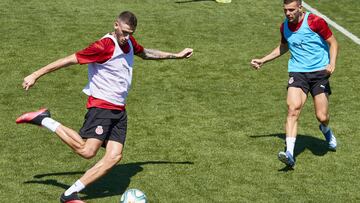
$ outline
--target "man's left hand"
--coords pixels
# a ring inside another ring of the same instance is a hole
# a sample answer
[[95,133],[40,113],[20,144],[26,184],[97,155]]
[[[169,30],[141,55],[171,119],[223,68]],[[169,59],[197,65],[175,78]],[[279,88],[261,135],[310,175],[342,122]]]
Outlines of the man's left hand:
[[336,65],[328,64],[326,68],[327,73],[330,75],[334,72],[335,68],[335,66]]
[[178,53],[176,55],[177,58],[190,58],[193,54],[193,49],[189,48],[185,48],[185,49]]

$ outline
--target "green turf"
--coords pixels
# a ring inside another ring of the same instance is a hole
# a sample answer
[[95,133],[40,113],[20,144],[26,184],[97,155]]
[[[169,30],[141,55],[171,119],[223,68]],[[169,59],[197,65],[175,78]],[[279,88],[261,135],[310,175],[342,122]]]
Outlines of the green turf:
[[[127,188],[138,188],[144,191],[151,202],[360,202],[358,178],[360,167],[358,145],[360,104],[358,79],[360,72],[360,47],[339,32],[332,29],[341,46],[337,68],[331,79],[333,93],[330,104],[331,116],[331,125],[338,138],[339,150],[335,153],[327,151],[314,114],[312,100],[308,101],[300,117],[298,142],[296,147],[297,165],[295,171],[286,171],[275,155],[283,149],[284,123],[286,112],[285,100],[287,76],[286,69],[288,54],[271,63],[265,65],[262,71],[253,71],[249,65],[250,60],[270,52],[280,41],[279,27],[283,19],[282,1],[233,0],[232,4],[218,4],[212,1],[162,0],[83,1],[68,0],[50,1],[2,0],[0,4],[0,34],[1,38],[0,61],[0,124],[1,145],[0,152],[0,202],[58,202],[59,195],[77,179],[102,156],[103,149],[94,160],[84,160],[77,156],[54,135],[45,129],[24,125],[16,126],[15,118],[23,112],[46,106],[50,109],[54,118],[76,130],[81,127],[85,111],[86,96],[80,92],[87,81],[86,66],[75,66],[52,73],[44,77],[27,93],[21,89],[21,82],[27,74],[56,59],[70,54],[85,47],[111,30],[114,18],[120,11],[130,10],[137,14],[139,21],[135,37],[144,47],[176,52],[186,47],[194,48],[194,55],[190,60],[145,61],[136,58],[132,90],[128,99],[128,136],[123,159],[109,174],[81,193],[84,200],[90,203],[107,203],[118,202],[123,191]],[[346,0],[347,3],[308,0],[308,3],[356,34],[360,35],[358,11],[359,0]]]

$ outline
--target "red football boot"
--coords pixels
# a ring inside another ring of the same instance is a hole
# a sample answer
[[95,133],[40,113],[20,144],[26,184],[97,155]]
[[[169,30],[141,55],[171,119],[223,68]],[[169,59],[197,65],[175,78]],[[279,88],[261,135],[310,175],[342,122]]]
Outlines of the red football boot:
[[39,111],[25,113],[21,115],[21,116],[16,119],[16,123],[19,124],[24,123],[28,123],[41,126],[41,121],[46,117],[51,117],[50,113],[46,108],[42,108],[38,110]]

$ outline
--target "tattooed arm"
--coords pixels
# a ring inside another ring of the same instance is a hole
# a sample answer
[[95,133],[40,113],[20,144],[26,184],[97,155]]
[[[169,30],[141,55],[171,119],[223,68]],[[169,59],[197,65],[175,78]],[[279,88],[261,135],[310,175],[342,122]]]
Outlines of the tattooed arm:
[[193,49],[187,48],[178,53],[173,53],[165,52],[157,50],[144,48],[144,51],[136,55],[144,59],[151,60],[170,59],[176,59],[189,58],[191,57],[193,53]]

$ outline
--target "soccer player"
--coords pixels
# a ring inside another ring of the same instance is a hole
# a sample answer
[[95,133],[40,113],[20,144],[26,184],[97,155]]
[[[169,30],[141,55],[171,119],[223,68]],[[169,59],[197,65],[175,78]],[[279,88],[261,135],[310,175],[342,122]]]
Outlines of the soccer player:
[[61,195],[60,201],[64,203],[80,199],[77,193],[104,175],[122,159],[122,153],[126,137],[127,125],[126,100],[131,84],[134,59],[134,55],[138,56],[143,59],[180,59],[192,57],[193,49],[187,48],[177,53],[172,53],[151,49],[143,48],[135,39],[132,35],[135,31],[137,24],[137,18],[132,12],[124,11],[116,19],[114,23],[114,31],[106,35],[86,48],[73,54],[55,61],[45,66],[25,77],[22,86],[26,90],[33,86],[39,78],[46,74],[64,67],[75,64],[88,64],[88,83],[83,90],[88,96],[87,105],[88,110],[82,127],[78,133],[62,124],[50,117],[50,112],[46,109],[41,109],[37,111],[23,114],[15,121],[18,123],[29,123],[45,127],[53,132],[76,153],[85,159],[89,159],[95,156],[101,146],[105,147],[105,155],[77,181]]
[[314,14],[302,11],[302,0],[284,0],[283,5],[284,13],[286,17],[280,28],[281,34],[281,38],[280,45],[275,48],[272,52],[260,59],[252,59],[251,64],[255,69],[260,69],[263,64],[277,58],[290,50],[291,56],[288,63],[288,69],[289,75],[287,91],[287,102],[288,110],[285,129],[286,131],[286,151],[278,154],[279,160],[292,168],[295,164],[294,149],[297,133],[297,128],[299,116],[307,98],[308,92],[312,95],[317,119],[320,123],[319,128],[325,137],[328,144],[328,148],[335,151],[337,146],[336,138],[329,126],[329,96],[331,93],[329,78],[334,71],[338,52],[338,44],[336,40],[324,19]]

